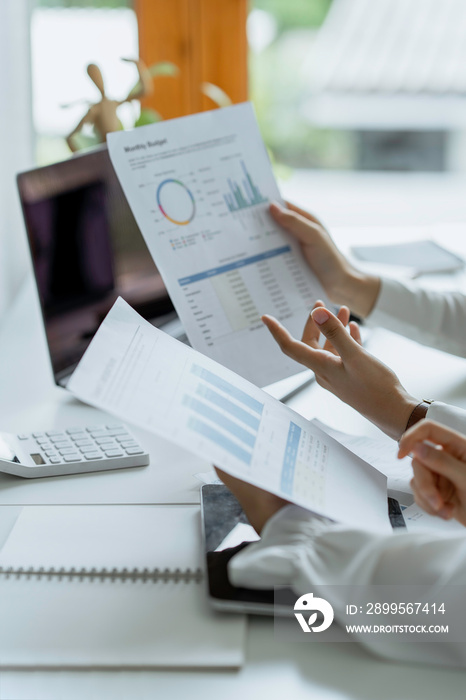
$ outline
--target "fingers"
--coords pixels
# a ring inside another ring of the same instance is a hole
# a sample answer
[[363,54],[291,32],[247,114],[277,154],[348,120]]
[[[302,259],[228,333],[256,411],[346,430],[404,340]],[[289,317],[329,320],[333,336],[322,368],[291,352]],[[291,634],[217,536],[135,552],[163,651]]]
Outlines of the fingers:
[[[337,317],[344,327],[347,328],[350,314],[348,307],[342,306],[337,313]],[[323,346],[324,350],[337,354],[336,350],[330,340],[326,340]],[[318,334],[321,334],[317,326],[316,326]]]
[[437,487],[437,480],[436,475],[420,462],[414,458],[412,464],[414,476],[411,483],[416,496],[416,502],[431,514],[435,514],[444,506],[444,501]]
[[[301,339],[302,342],[316,349],[320,347],[318,343],[320,334],[321,333],[320,329],[314,321],[311,313],[306,322]],[[348,324],[350,313],[348,306],[342,306],[339,310],[337,316],[342,325],[346,327]],[[314,303],[313,311],[318,308],[325,308],[324,301],[318,300]],[[330,342],[328,340],[325,344],[324,349],[329,351],[335,353],[335,350]]]
[[309,212],[299,207],[288,201],[285,201],[286,206],[292,211],[300,215],[304,218],[317,224],[322,227],[322,225],[319,219],[314,216]]
[[309,315],[303,330],[301,341],[307,345],[311,347],[317,348],[320,334],[320,331],[318,327],[315,323],[311,315]]
[[328,364],[329,358],[329,354],[318,348],[311,347],[303,342],[294,339],[288,331],[274,318],[267,315],[263,315],[262,320],[280,347],[283,353],[300,363],[311,369],[317,373],[321,372]]
[[362,339],[359,325],[355,322],[353,321],[349,323],[349,328],[351,337],[360,345],[362,346]]
[[316,336],[312,326],[313,321],[318,328],[332,345],[343,361],[348,361],[362,350],[359,345],[347,332],[339,319],[324,307],[316,306],[313,310],[304,330],[303,336],[309,341],[309,345],[304,342],[297,341],[290,334],[277,320],[270,316],[264,315],[262,320],[271,333],[283,352],[289,356],[316,371],[323,368],[327,353],[323,354],[316,347],[312,347],[315,343]]
[[417,505],[421,507],[426,513],[432,516],[436,516],[437,512],[423,496],[422,493],[417,490],[415,484],[414,479],[412,479],[410,483],[411,487],[413,491],[414,499]]
[[456,485],[463,486],[466,482],[466,464],[456,459],[444,450],[425,443],[417,443],[413,448],[412,452],[416,459],[436,475],[444,476]]
[[306,218],[302,215],[293,210],[289,209],[283,208],[276,203],[272,203],[269,209],[270,213],[276,222],[278,223],[302,243],[309,243],[310,236],[314,233],[323,231],[322,226],[315,220]]
[[442,446],[446,452],[460,460],[466,462],[466,437],[463,435],[449,428],[429,420],[424,420],[419,422],[404,434],[400,440],[399,447],[398,457],[401,458],[406,456],[413,451],[416,444],[428,441]]
[[[301,341],[306,344],[312,347],[317,348],[319,347],[318,343],[320,334],[320,330],[314,321],[311,314],[310,314],[308,318],[304,327],[302,336]],[[317,300],[314,305],[313,310],[319,307],[325,307],[324,302],[320,300]]]
[[[350,316],[350,312],[348,307],[346,306],[341,306],[339,310],[338,309],[337,317],[344,327],[348,326]],[[324,306],[323,302],[320,306]]]
[[462,516],[463,512],[462,505],[458,512],[458,499],[462,498],[466,488],[466,438],[457,432],[428,420],[417,424],[404,435],[400,441],[399,458],[403,457],[410,453],[414,454],[413,463],[414,478],[412,484],[417,503],[430,514],[437,515],[447,520],[454,517],[463,522]]
[[261,319],[271,333],[277,343],[285,354],[292,356],[292,352],[297,341],[294,339],[284,326],[277,321],[273,316],[263,315]]
[[325,308],[315,308],[312,313],[312,318],[320,330],[332,344],[344,362],[353,358],[358,353],[362,351],[358,344],[346,331],[340,320]]

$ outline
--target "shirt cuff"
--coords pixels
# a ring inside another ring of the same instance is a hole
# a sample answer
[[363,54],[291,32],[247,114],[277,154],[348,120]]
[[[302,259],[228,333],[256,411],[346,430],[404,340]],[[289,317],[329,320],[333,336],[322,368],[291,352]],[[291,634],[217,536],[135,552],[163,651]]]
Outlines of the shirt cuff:
[[425,418],[437,422],[461,433],[466,435],[466,410],[440,402],[436,401],[430,405]]
[[372,327],[376,326],[388,328],[392,330],[394,324],[404,327],[404,323],[401,320],[400,314],[406,304],[406,298],[407,284],[394,279],[381,277],[380,291],[374,306],[372,310],[365,319],[365,323]]

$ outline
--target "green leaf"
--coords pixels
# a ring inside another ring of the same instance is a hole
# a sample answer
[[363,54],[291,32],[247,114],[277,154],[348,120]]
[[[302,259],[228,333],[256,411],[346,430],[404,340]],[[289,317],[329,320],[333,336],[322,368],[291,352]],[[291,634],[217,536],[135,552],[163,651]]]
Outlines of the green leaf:
[[232,101],[226,92],[216,85],[208,82],[203,82],[201,85],[201,89],[202,93],[213,101],[219,108],[226,107],[232,105]]
[[[179,70],[177,66],[170,62],[167,61],[154,64],[148,68],[148,70],[152,78],[163,76],[174,76],[178,74]],[[131,90],[128,96],[128,99],[131,99],[133,95],[138,93],[140,89],[142,81],[138,80]]]
[[164,61],[152,65],[147,69],[152,77],[165,76],[174,76],[179,74],[179,68],[174,64],[168,61]]
[[136,127],[143,126],[161,121],[162,121],[161,115],[156,111],[152,109],[148,108],[142,109],[139,117],[136,121],[134,126]]

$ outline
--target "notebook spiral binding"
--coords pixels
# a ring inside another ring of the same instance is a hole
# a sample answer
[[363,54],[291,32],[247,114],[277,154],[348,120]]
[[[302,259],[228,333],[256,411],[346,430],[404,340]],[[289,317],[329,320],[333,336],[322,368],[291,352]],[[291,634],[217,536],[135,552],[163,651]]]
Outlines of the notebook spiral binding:
[[203,580],[203,571],[199,568],[193,570],[189,568],[185,569],[135,569],[129,570],[125,568],[121,569],[87,569],[83,568],[79,569],[52,568],[48,569],[41,567],[37,569],[32,567],[28,568],[0,567],[0,577],[7,579],[12,578],[16,579],[55,580],[103,581],[107,580],[111,581],[153,583],[161,582],[188,583],[193,582],[198,583]]

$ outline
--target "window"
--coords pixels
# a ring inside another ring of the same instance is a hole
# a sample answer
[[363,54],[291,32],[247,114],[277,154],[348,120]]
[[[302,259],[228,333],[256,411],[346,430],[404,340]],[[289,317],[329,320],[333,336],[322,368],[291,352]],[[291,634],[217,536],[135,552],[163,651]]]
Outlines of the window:
[[[137,20],[130,3],[123,0],[41,0],[35,4],[31,19],[31,31],[33,118],[36,135],[36,157],[38,165],[66,158],[70,153],[65,139],[87,110],[90,103],[98,101],[100,97],[99,92],[86,73],[88,63],[95,63],[100,67],[108,96],[115,99],[122,99],[136,82],[137,76],[134,66],[120,60],[124,57],[137,58],[139,54]],[[134,121],[134,112],[138,106],[134,104],[121,106],[119,117],[124,124]]]

